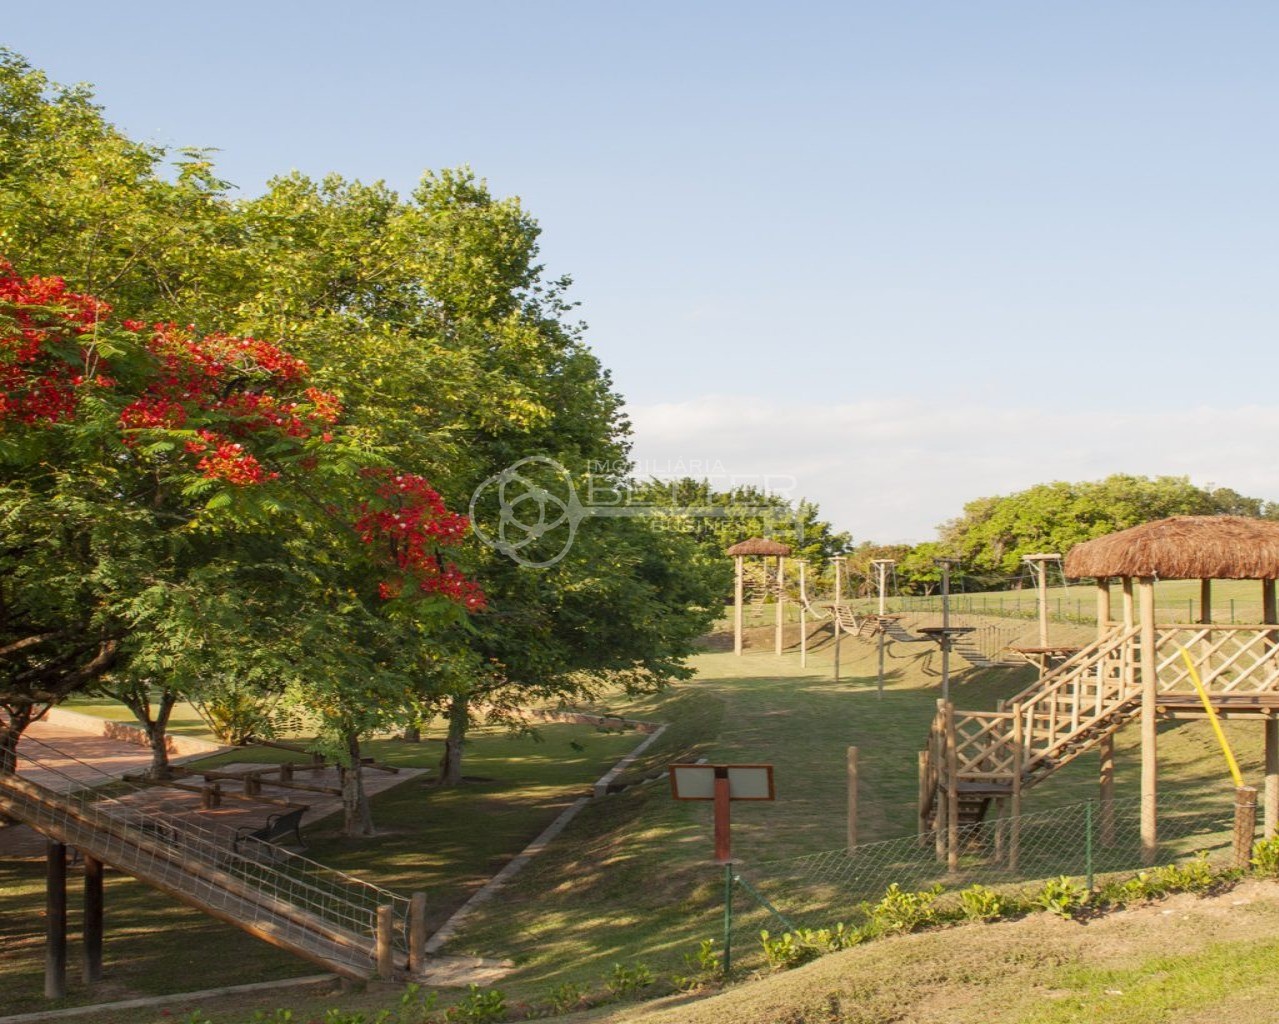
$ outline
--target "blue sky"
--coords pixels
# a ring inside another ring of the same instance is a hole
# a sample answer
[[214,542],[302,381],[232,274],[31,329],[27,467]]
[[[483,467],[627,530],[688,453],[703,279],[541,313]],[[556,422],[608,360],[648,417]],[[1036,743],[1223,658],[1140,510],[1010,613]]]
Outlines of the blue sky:
[[591,342],[631,405],[641,465],[658,471],[702,464],[720,475],[793,486],[859,539],[923,539],[971,499],[1052,479],[1091,479],[1111,472],[1174,473],[1279,500],[1276,270],[1279,6],[1258,3],[1092,2],[664,3],[549,2],[393,3],[63,3],[8,9],[1,39],[61,82],[92,81],[109,116],[131,136],[168,144],[218,146],[221,173],[251,195],[275,172],[338,173],[409,188],[423,169],[469,163],[498,193],[519,195],[541,224],[548,271],[572,274]]

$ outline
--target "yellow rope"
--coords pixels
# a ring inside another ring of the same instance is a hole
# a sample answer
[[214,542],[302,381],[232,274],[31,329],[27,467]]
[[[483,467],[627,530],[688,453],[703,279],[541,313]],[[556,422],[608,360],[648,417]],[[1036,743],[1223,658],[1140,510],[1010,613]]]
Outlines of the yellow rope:
[[1243,788],[1244,782],[1239,767],[1219,721],[1217,712],[1211,705],[1208,694],[1201,681],[1190,655],[1184,647],[1179,647],[1189,672],[1227,761],[1236,788]]

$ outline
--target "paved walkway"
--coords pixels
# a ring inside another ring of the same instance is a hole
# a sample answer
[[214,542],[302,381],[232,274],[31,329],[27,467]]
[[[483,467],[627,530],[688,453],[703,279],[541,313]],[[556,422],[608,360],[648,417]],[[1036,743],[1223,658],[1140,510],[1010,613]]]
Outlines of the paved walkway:
[[[41,721],[29,727],[19,745],[19,775],[61,793],[83,785],[99,785],[125,775],[145,771],[152,762],[147,748],[88,732],[60,727]],[[165,814],[186,817],[207,825],[258,828],[265,824],[268,816],[301,805],[307,808],[302,820],[302,831],[342,809],[341,796],[286,788],[263,778],[258,799],[244,795],[234,780],[222,780],[223,802],[217,809],[202,809],[200,793],[164,786],[147,786],[122,797],[123,802]],[[24,825],[0,827],[0,859],[23,859],[44,856],[46,839]],[[426,769],[401,769],[398,774],[365,768],[364,789],[371,796],[423,773]],[[335,789],[338,785],[337,768],[330,767],[317,771],[298,771],[297,782]],[[243,772],[264,767],[260,764],[239,762],[218,767],[218,772]],[[171,759],[191,769],[204,754]],[[38,767],[22,762],[24,749],[43,763]],[[198,776],[178,781],[199,785],[202,781]]]

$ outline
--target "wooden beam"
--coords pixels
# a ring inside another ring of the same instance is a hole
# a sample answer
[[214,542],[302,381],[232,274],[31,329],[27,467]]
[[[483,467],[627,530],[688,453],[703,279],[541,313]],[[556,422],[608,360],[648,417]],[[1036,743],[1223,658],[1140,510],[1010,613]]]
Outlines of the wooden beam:
[[83,980],[86,985],[93,985],[102,979],[104,920],[104,866],[102,862],[85,853],[84,860],[83,968]]
[[1107,630],[1111,615],[1111,604],[1110,579],[1105,577],[1096,579],[1097,622],[1098,636],[1103,635]]
[[1207,624],[1212,622],[1212,580],[1208,579],[1202,579],[1200,589],[1200,602],[1201,606],[1199,620],[1200,624]]
[[1142,760],[1141,789],[1141,849],[1143,865],[1153,864],[1157,856],[1157,716],[1158,690],[1154,598],[1154,578],[1141,576],[1139,584],[1141,635],[1140,665],[1142,686],[1141,723]]
[[784,556],[777,556],[777,600],[775,620],[775,654],[781,657],[783,650],[785,591],[785,560]]
[[1274,837],[1279,830],[1279,720],[1272,716],[1264,721],[1264,749],[1265,771],[1264,806],[1264,834],[1267,839]]
[[60,999],[66,997],[67,940],[66,844],[55,840],[49,840],[46,847],[46,941],[44,983],[44,996],[50,999]]
[[850,853],[854,850],[858,843],[858,746],[848,746],[846,753],[847,791],[847,847]]
[[744,586],[744,558],[740,555],[735,557],[734,642],[734,655],[741,656],[743,647],[743,608]]
[[393,941],[394,909],[390,904],[377,907],[376,920],[376,968],[378,978],[385,981],[391,980],[394,974],[394,945]]
[[955,725],[955,711],[953,703],[946,701],[946,740],[947,774],[949,781],[947,815],[947,835],[946,839],[948,872],[953,874],[958,872],[959,844],[958,797],[958,762],[957,741]]
[[426,923],[427,899],[425,892],[416,892],[411,895],[409,914],[409,972],[415,976],[419,975],[425,970],[426,964],[427,921]]
[[1115,769],[1114,733],[1103,736],[1099,744],[1100,768],[1099,840],[1102,847],[1113,847],[1115,843],[1115,820],[1114,797]]

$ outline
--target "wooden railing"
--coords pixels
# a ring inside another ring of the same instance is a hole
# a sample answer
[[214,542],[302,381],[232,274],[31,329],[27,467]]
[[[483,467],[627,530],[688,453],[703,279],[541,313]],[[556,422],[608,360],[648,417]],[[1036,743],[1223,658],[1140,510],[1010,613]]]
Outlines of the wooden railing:
[[1183,648],[1189,653],[1198,675],[1209,693],[1258,693],[1279,690],[1279,626],[1206,624],[1202,625],[1164,625],[1156,628],[1156,661],[1159,692],[1195,692],[1189,671],[1181,654]]

